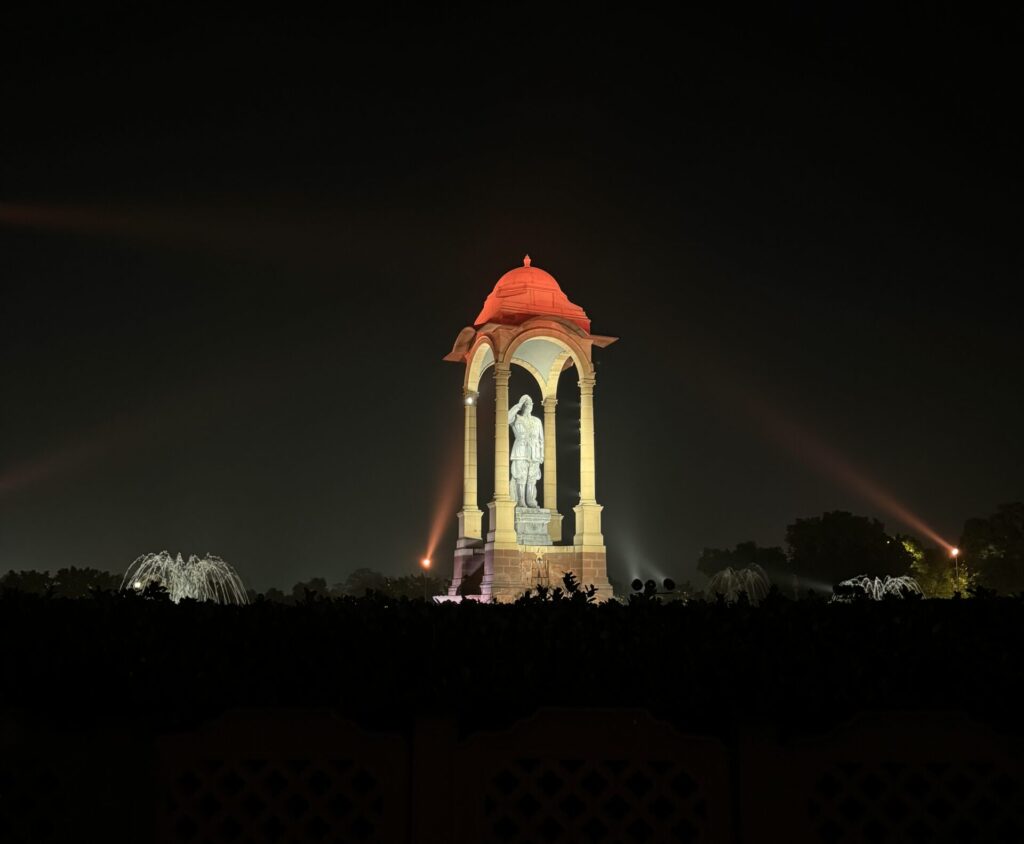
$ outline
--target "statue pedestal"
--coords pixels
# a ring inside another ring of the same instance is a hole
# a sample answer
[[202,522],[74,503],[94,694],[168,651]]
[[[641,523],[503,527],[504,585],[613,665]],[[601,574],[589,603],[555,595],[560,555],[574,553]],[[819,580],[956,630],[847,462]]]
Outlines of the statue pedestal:
[[552,513],[550,509],[542,508],[515,507],[515,513],[514,522],[518,545],[535,546],[552,546],[553,544],[549,529]]

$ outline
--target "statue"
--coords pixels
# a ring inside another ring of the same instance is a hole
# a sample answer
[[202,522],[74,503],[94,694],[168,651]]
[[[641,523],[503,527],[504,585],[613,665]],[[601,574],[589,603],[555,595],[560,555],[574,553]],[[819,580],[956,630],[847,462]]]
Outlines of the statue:
[[509,412],[508,421],[516,437],[511,451],[510,494],[517,507],[538,508],[536,484],[541,477],[540,465],[544,462],[544,433],[542,421],[532,415],[533,401],[529,395],[524,395]]

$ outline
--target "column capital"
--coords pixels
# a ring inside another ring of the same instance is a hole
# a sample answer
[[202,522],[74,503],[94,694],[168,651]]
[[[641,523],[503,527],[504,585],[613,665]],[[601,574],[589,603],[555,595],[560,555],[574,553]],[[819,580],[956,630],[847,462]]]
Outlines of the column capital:
[[479,392],[474,390],[470,390],[464,387],[462,389],[463,403],[467,406],[471,406],[475,405],[479,397]]
[[495,381],[499,383],[503,383],[507,384],[511,375],[511,365],[507,363],[503,364],[495,364],[493,374]]
[[546,408],[555,408],[558,402],[556,397],[550,396],[552,397],[547,397],[542,400],[542,405]]
[[578,385],[582,391],[584,390],[592,392],[596,383],[596,376],[592,374],[591,375],[581,376]]

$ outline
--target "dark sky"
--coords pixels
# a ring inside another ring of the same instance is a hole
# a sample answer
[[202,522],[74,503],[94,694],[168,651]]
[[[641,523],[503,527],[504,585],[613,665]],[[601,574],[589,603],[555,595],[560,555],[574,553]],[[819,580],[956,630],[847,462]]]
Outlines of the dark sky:
[[[592,317],[594,330],[623,338],[600,355],[596,399],[598,482],[612,575],[691,574],[700,549],[749,539],[779,544],[790,521],[840,507],[877,517],[903,531],[886,496],[954,542],[965,519],[1024,496],[1024,342],[1021,330],[1020,18],[940,4],[922,11],[797,3],[752,15],[740,6],[673,19],[634,3],[598,18],[594,4],[431,10],[401,5],[329,19],[254,16],[193,19],[126,8],[7,19],[0,31],[0,277],[1,281],[0,570],[86,565],[119,571],[144,551],[217,552],[258,589],[322,575],[334,583],[358,566],[413,572],[439,510],[448,521],[437,557],[449,566],[457,508],[444,503],[461,437],[460,368],[440,361],[500,276],[529,252]],[[563,436],[573,422],[571,388],[560,406]],[[572,472],[564,468],[562,509],[570,513]]]

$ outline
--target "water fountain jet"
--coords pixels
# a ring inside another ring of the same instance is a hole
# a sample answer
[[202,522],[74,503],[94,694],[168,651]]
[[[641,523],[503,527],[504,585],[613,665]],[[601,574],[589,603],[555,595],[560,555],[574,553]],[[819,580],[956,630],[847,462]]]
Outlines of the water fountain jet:
[[186,560],[179,554],[175,557],[165,551],[156,554],[152,553],[140,556],[129,566],[122,583],[121,590],[143,591],[151,584],[158,584],[166,589],[172,602],[177,603],[186,598],[198,601],[211,601],[223,604],[248,604],[248,599],[243,582],[235,569],[220,557],[208,554],[202,558],[192,555]]

